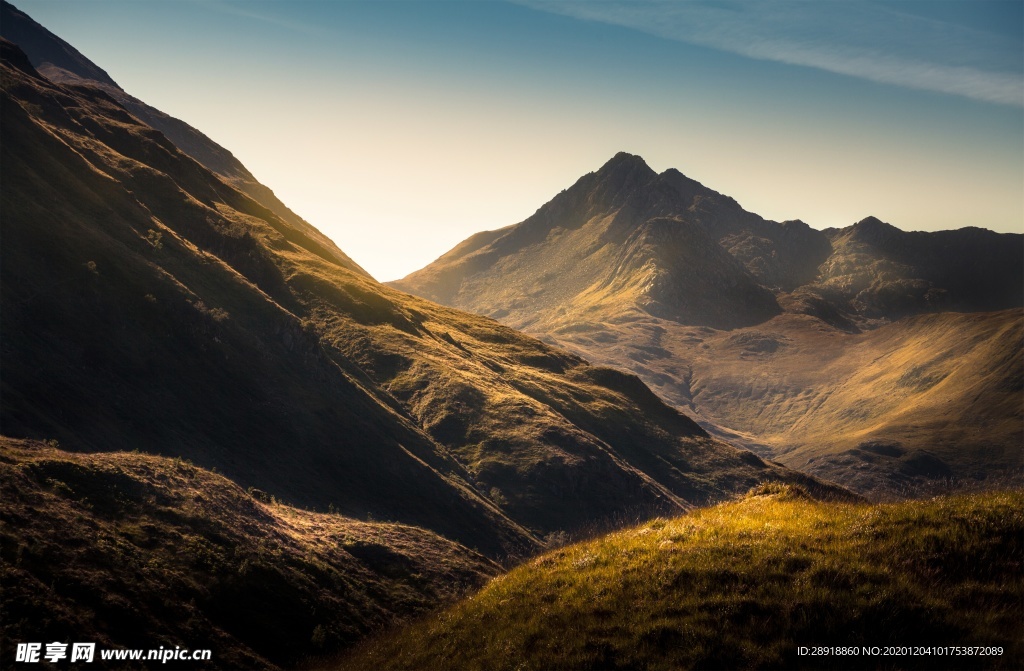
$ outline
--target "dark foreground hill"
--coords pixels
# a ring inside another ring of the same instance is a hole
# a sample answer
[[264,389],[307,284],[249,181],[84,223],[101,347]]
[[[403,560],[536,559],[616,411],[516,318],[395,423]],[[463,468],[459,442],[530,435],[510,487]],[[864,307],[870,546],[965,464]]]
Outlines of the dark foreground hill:
[[[1017,491],[894,504],[841,504],[815,501],[796,487],[764,486],[735,502],[648,524],[553,552],[494,580],[479,593],[434,616],[370,641],[340,666],[346,669],[569,669],[822,668],[1018,669],[1024,664],[1024,495]],[[802,656],[799,646],[828,648]]]
[[[800,221],[773,222],[743,210],[737,202],[670,169],[658,175],[637,156],[618,154],[598,171],[584,176],[520,224],[474,235],[422,270],[391,284],[422,296],[490,316],[600,363],[634,372],[664,398],[716,433],[797,469],[805,469],[870,494],[887,496],[953,477],[984,480],[1022,472],[1024,431],[1021,306],[1024,302],[1024,236],[971,228],[931,233],[908,233],[870,217],[848,228],[816,231]],[[886,454],[860,447],[891,447]]]
[[123,452],[75,454],[36,442],[0,438],[0,570],[4,668],[13,660],[15,641],[94,641],[101,647],[210,649],[214,656],[206,668],[293,668],[311,654],[323,654],[388,624],[452,599],[497,573],[499,567],[479,554],[422,529],[398,524],[360,521],[334,514],[312,513],[274,502],[262,492],[248,493],[229,480],[181,460]]

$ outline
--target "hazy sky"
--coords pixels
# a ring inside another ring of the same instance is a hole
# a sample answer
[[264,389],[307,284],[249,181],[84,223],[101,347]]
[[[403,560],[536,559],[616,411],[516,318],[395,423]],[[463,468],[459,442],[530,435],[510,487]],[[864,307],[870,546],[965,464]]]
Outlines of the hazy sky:
[[619,150],[639,154],[658,172],[673,167],[769,219],[802,219],[814,227],[845,226],[870,214],[908,230],[933,230],[974,225],[1001,231],[1024,231],[1024,3],[950,0],[874,2],[757,2],[387,1],[15,0],[14,4],[83,52],[131,94],[195,126],[231,151],[290,207],[324,232],[379,280],[393,280],[425,265],[472,233],[518,223],[583,174],[597,169]]

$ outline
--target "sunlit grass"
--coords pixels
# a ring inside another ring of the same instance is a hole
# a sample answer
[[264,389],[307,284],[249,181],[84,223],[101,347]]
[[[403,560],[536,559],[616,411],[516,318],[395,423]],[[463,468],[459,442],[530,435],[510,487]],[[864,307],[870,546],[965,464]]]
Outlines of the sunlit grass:
[[[994,493],[888,505],[820,503],[790,485],[767,485],[740,500],[668,520],[659,519],[639,527],[551,552],[493,581],[477,595],[432,618],[367,644],[344,668],[568,669],[573,668],[746,668],[846,666],[986,667],[1018,668],[1021,661],[1024,527],[1024,495],[1020,492]],[[855,646],[920,645],[1003,645],[1002,657],[944,660],[936,658],[823,660],[797,656],[797,646]]]

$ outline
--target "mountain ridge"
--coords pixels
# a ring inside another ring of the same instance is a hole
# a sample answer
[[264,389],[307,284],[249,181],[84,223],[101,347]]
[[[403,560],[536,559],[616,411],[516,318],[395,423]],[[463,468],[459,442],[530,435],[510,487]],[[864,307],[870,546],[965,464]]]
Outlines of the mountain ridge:
[[[966,341],[1013,331],[1024,296],[1024,234],[999,234],[976,227],[930,233],[905,232],[872,216],[843,229],[813,230],[804,221],[770,222],[744,210],[734,201],[670,169],[657,175],[637,156],[621,152],[597,171],[583,176],[521,223],[473,236],[428,266],[390,285],[493,317],[600,364],[632,370],[669,402],[699,420],[711,433],[830,479],[852,478],[861,492],[884,496],[923,484],[904,477],[905,463],[893,462],[889,473],[878,458],[856,450],[874,440],[900,442],[904,459],[936,460],[930,444],[942,445],[940,462],[919,473],[923,479],[967,471],[984,478],[987,452],[989,468],[1024,470],[1024,464],[999,457],[1019,439],[1024,422],[1008,401],[1019,385],[1011,368],[997,370],[981,365],[972,374],[955,367],[951,352],[958,351],[937,321],[935,343],[944,343],[946,355],[937,355],[915,332],[915,319],[929,314],[964,327]],[[872,425],[858,415],[856,393],[849,389],[835,395],[854,405],[814,432],[824,458],[812,467],[806,459],[807,436],[801,433],[814,416],[795,409],[804,401],[837,392],[856,371],[848,367],[830,379],[823,370],[838,371],[837,352],[862,352],[890,341],[900,343],[898,356],[883,348],[859,361],[896,360],[912,369],[931,369],[935,355],[947,363],[941,374],[957,380],[957,392],[945,400],[954,410],[931,409],[980,430],[959,456],[940,433],[954,424],[920,411],[910,385],[877,385],[861,375],[865,394],[886,392],[894,410],[925,421],[930,430],[911,431],[905,423]],[[1002,422],[982,425],[970,418],[981,397],[968,390],[986,388],[987,405],[1004,409]],[[777,415],[776,403],[788,409],[780,415],[795,428],[783,430],[767,419]],[[953,313],[992,312],[990,320],[958,318]],[[856,451],[840,459],[839,448]],[[1005,324],[1006,331],[993,328],[988,322]],[[1012,350],[1012,338],[998,341]]]
[[186,123],[162,112],[127,93],[98,66],[75,49],[7,1],[0,2],[0,35],[20,47],[39,74],[56,83],[99,88],[139,119],[164,134],[174,145],[235,187],[269,209],[277,216],[302,232],[328,254],[356,272],[369,275],[323,234],[284,205],[271,190],[259,182],[232,153]]

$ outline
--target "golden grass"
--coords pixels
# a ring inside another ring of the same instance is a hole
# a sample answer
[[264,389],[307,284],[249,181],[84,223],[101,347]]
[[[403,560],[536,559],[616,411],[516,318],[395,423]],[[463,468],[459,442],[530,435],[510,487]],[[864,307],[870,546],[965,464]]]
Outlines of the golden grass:
[[[1024,492],[1012,491],[894,504],[818,503],[797,487],[768,484],[738,501],[647,524],[552,552],[495,579],[479,593],[434,616],[367,642],[340,668],[563,669],[810,668],[1019,668],[1024,658]],[[978,658],[926,657],[824,659],[797,655],[797,646],[839,646],[940,645],[1003,646],[1002,656]]]

